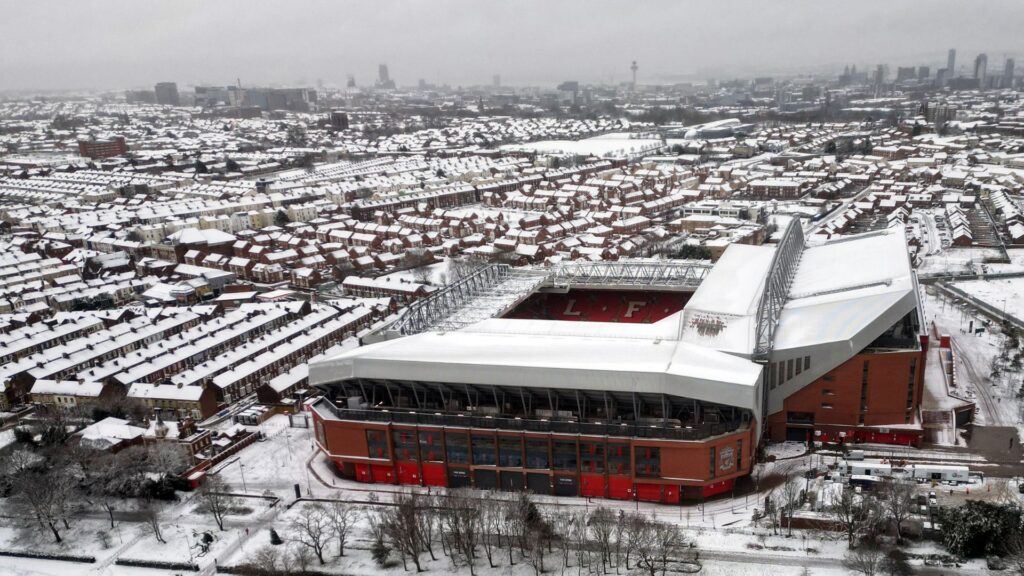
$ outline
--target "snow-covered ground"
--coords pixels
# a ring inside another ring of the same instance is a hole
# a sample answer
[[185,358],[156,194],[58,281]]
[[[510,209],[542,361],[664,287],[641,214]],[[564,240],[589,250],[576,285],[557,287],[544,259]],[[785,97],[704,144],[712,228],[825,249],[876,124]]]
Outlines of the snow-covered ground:
[[[984,318],[970,306],[964,303],[956,304],[954,298],[947,297],[934,288],[928,287],[923,298],[926,320],[930,326],[933,321],[938,335],[949,334],[954,338],[954,347],[958,355],[957,374],[961,387],[973,386],[978,396],[985,395],[991,402],[983,398],[978,398],[979,411],[976,417],[980,424],[1017,426],[1020,434],[1024,429],[1021,422],[1021,401],[1015,397],[1021,385],[1019,375],[1006,371],[993,382],[990,377],[992,360],[999,355],[1003,338],[997,327],[993,326],[979,334],[967,333],[972,321],[975,328],[982,326]],[[994,413],[995,418],[989,418],[990,412]]]
[[[982,264],[988,259],[1001,257],[1000,250],[993,248],[967,247],[953,247],[922,257],[918,272],[923,275],[932,274],[961,273],[980,273]],[[1020,261],[1009,264],[985,264],[992,271],[1008,272],[1013,271],[1024,271],[1024,253]]]
[[[336,478],[326,460],[312,449],[310,428],[288,428],[286,416],[275,416],[260,426],[268,438],[239,451],[236,459],[219,467],[218,474],[232,490],[256,495],[271,493],[283,499],[272,509],[263,499],[245,499],[240,514],[229,516],[225,532],[218,530],[193,493],[167,509],[164,532],[167,544],[160,544],[144,524],[122,520],[112,532],[104,514],[87,509],[85,517],[76,519],[63,547],[47,543],[49,539],[33,526],[18,528],[9,521],[0,523],[0,548],[44,550],[97,556],[99,563],[81,565],[53,561],[0,559],[0,574],[28,576],[163,576],[171,572],[113,566],[114,558],[160,559],[187,562],[190,558],[203,567],[216,559],[220,566],[243,563],[268,544],[271,526],[287,541],[290,532],[289,521],[306,512],[309,502],[295,502],[293,486],[298,483],[304,497],[344,499],[364,508],[387,502],[406,487],[362,484]],[[781,474],[801,474],[812,462],[820,465],[830,459],[803,455],[803,446],[797,442],[770,446],[769,452],[781,460],[761,466],[758,476],[762,493],[715,499],[705,503],[682,506],[579,498],[535,497],[542,510],[589,510],[599,505],[616,511],[637,512],[680,525],[688,539],[697,543],[704,575],[747,574],[798,575],[806,566],[815,574],[845,574],[840,562],[847,548],[838,535],[798,530],[790,537],[772,534],[770,528],[751,519],[769,489],[776,488]],[[398,576],[405,573],[400,566],[381,570],[370,559],[366,520],[362,518],[346,557],[337,559],[335,544],[328,547],[329,570],[359,576]],[[483,559],[476,565],[479,576],[533,576],[532,568],[524,564],[489,569]],[[1004,481],[992,480],[990,485],[971,485],[973,493],[1018,496]],[[428,572],[469,574],[465,568],[454,569],[444,557],[432,562],[426,553],[422,558]],[[210,532],[216,539],[209,553],[201,557],[194,541],[201,532]],[[547,561],[550,573],[561,574],[557,550]],[[935,544],[911,544],[912,552],[935,552]],[[108,532],[108,548],[94,535],[100,531]],[[832,483],[815,479],[814,484],[822,489]],[[963,498],[965,487],[949,498]],[[507,497],[501,493],[485,497]]]
[[969,281],[957,282],[953,285],[969,295],[1007,314],[1019,319],[1024,319],[1024,277],[1016,278],[985,279]]

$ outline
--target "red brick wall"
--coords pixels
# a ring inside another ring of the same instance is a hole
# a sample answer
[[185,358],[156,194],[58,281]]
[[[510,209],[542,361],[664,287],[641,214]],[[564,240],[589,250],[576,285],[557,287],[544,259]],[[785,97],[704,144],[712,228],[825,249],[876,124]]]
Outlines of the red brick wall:
[[923,388],[925,353],[920,351],[859,354],[787,398],[781,411],[768,416],[770,438],[775,441],[786,440],[787,412],[813,412],[815,425],[841,425],[855,427],[859,425],[861,413],[861,389],[864,363],[868,361],[867,398],[863,426],[902,425],[906,423],[908,387],[912,362],[916,362],[911,413],[911,422],[916,414]]

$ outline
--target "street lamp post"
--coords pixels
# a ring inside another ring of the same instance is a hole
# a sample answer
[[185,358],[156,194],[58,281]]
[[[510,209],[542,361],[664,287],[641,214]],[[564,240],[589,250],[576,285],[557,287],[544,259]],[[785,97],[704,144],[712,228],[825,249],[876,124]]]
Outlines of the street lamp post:
[[243,492],[247,494],[247,488],[244,476],[244,464],[240,461],[239,460],[240,474],[243,486]]

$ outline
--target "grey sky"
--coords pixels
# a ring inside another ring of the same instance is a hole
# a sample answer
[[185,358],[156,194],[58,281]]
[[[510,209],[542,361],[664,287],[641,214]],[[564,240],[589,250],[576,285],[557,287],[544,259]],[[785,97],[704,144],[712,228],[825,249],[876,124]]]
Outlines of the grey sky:
[[1021,50],[1024,1],[880,0],[719,0],[715,1],[559,0],[402,0],[327,1],[307,0],[0,0],[0,90],[29,89],[144,87],[165,79],[184,85],[202,83],[226,84],[240,77],[243,84],[314,82],[320,77],[329,84],[341,84],[349,73],[362,85],[373,83],[378,63],[386,62],[398,84],[414,84],[418,78],[461,85],[488,84],[495,73],[508,85],[549,85],[568,78],[589,82],[627,79],[630,60],[639,60],[641,78],[662,81],[701,71],[719,77],[788,71],[843,63],[942,64],[947,48],[957,47],[959,65],[966,68],[979,50],[989,53],[990,68],[1001,69],[1003,57]]

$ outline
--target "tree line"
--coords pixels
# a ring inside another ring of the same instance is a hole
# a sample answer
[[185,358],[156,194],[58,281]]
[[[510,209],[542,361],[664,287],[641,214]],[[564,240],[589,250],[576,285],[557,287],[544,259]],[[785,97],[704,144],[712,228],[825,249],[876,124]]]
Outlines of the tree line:
[[529,493],[482,493],[466,489],[453,489],[442,494],[398,493],[392,503],[365,508],[334,500],[310,505],[289,522],[285,539],[271,530],[271,545],[262,548],[243,569],[254,576],[275,576],[281,574],[302,574],[328,562],[332,549],[338,557],[344,556],[356,526],[362,521],[370,555],[377,566],[385,570],[401,564],[406,571],[424,572],[428,561],[448,560],[448,564],[475,576],[479,568],[527,566],[537,575],[559,569],[561,574],[641,574],[657,576],[672,572],[696,572],[700,568],[698,552],[677,524],[659,521],[647,515],[603,508],[540,510]]

